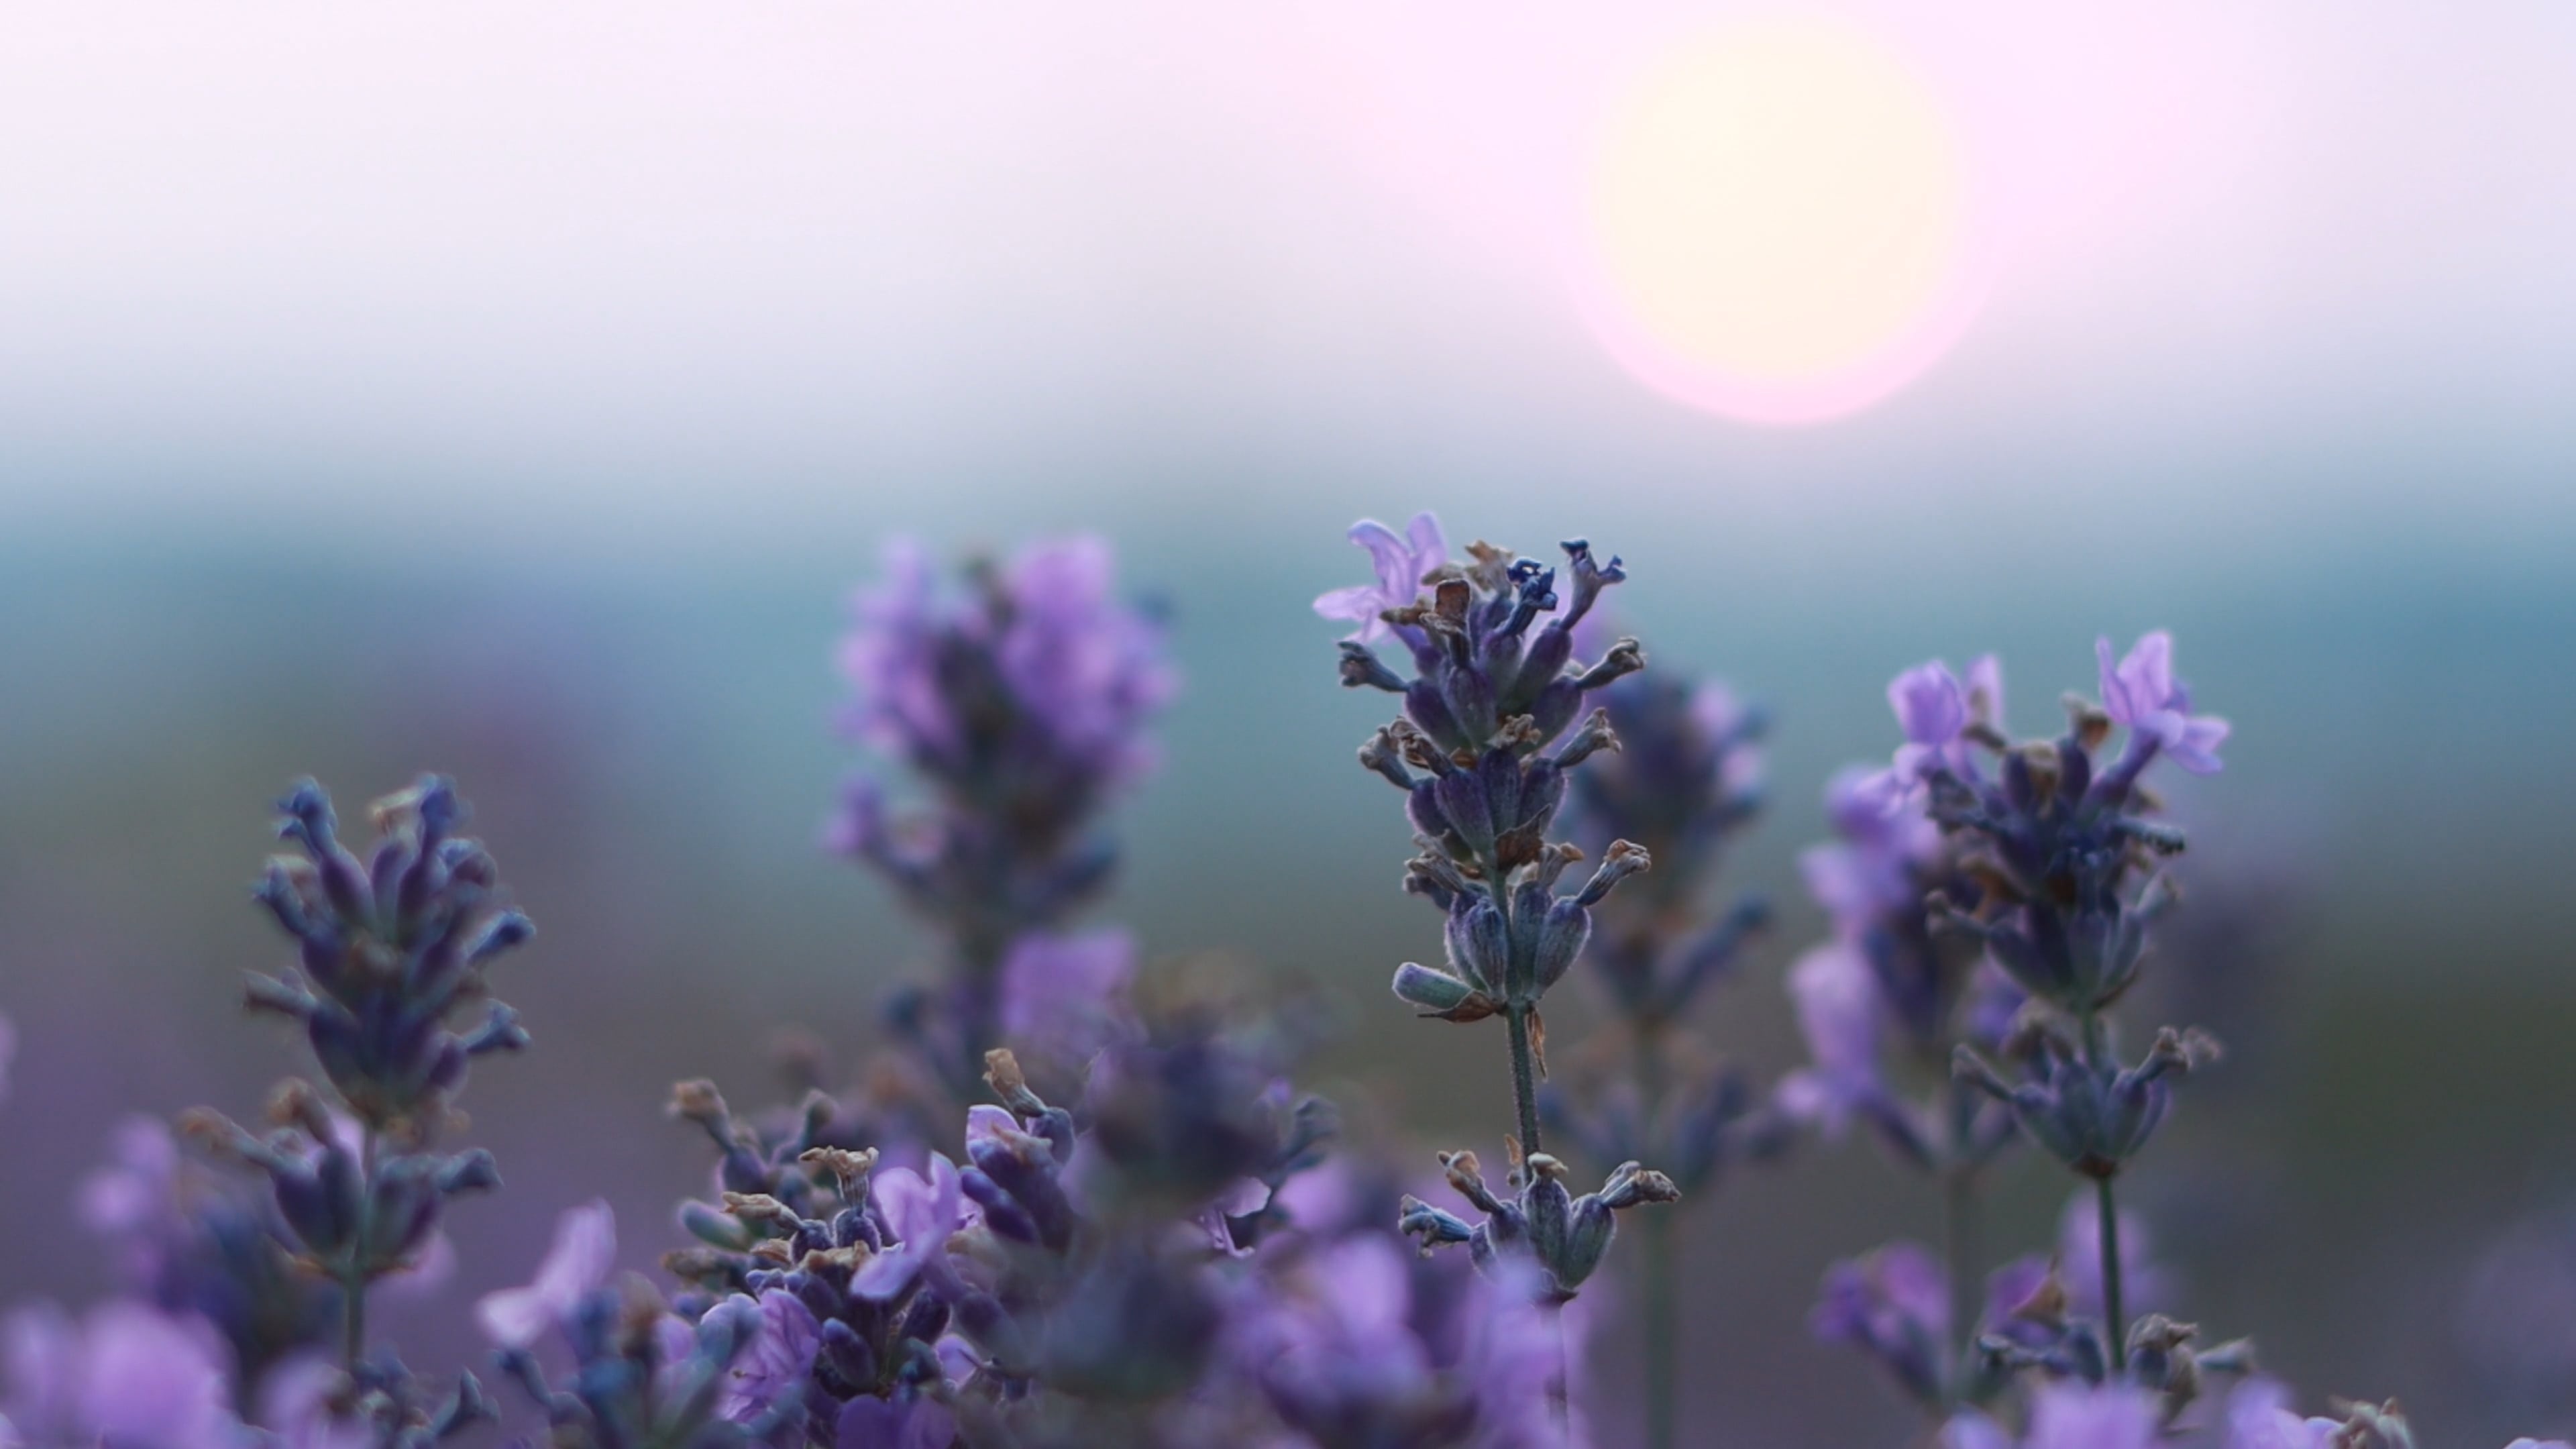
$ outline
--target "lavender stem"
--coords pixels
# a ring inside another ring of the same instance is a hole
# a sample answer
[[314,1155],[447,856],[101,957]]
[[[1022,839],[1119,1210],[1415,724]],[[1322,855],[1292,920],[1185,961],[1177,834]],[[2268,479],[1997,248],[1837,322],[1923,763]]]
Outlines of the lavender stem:
[[2099,1219],[2100,1252],[2106,1326],[2112,1366],[2115,1373],[2125,1371],[2127,1358],[2122,1292],[2121,1261],[2112,1175],[2105,1174],[2095,1178]]
[[366,1273],[378,1151],[378,1136],[374,1126],[362,1127],[361,1152],[360,1208],[353,1241],[342,1278],[343,1304],[343,1350],[345,1366],[354,1374],[363,1357],[366,1328]]
[[1512,1002],[1505,1009],[1511,1044],[1513,1079],[1522,1161],[1542,1150],[1538,1117],[1529,1019],[1533,1010],[1527,1003]]
[[1951,1358],[1947,1382],[1952,1400],[1958,1400],[1960,1387],[1971,1374],[1974,1360],[1978,1311],[1979,1254],[1979,1207],[1974,1169],[1954,1164],[1944,1174],[1944,1246],[1949,1282],[1951,1328]]

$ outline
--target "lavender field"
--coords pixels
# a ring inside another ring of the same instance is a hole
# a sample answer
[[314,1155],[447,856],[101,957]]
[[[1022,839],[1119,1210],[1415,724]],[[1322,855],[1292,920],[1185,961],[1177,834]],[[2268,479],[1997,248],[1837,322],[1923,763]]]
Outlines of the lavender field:
[[35,6],[0,51],[0,1449],[561,1443],[569,1446],[1899,1446],[1967,1449],[2563,1448],[2576,1428],[2576,991],[2564,980],[2576,442],[2559,396],[2576,369],[2576,107],[2560,84],[2576,35],[2554,11],[2184,7],[2121,19],[1981,0],[1936,26],[1900,7],[1613,5],[1577,19],[1426,4],[1223,12],[1135,2],[1087,14],[464,6],[433,15]]

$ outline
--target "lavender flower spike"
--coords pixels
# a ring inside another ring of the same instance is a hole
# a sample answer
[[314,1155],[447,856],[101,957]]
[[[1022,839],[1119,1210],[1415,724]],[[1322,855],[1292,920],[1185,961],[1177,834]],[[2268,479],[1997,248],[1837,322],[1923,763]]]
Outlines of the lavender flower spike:
[[1176,690],[1159,620],[1117,598],[1111,554],[1097,538],[1038,543],[999,563],[969,564],[961,588],[948,588],[910,542],[890,547],[884,581],[859,597],[840,663],[854,690],[843,728],[925,786],[918,806],[895,808],[882,778],[854,779],[828,842],[882,875],[904,902],[944,932],[954,952],[945,983],[899,1002],[890,1017],[962,1098],[974,1096],[983,1054],[1003,1039],[1005,957],[1034,934],[1054,931],[1106,886],[1117,856],[1098,820],[1114,795],[1151,767],[1155,753],[1147,726]]
[[1438,905],[1446,917],[1444,968],[1406,962],[1394,975],[1393,991],[1422,1014],[1463,1022],[1500,1014],[1508,1029],[1517,1133],[1509,1139],[1509,1201],[1487,1189],[1469,1152],[1444,1155],[1451,1185],[1488,1218],[1479,1226],[1410,1200],[1399,1222],[1427,1244],[1468,1241],[1480,1267],[1518,1273],[1535,1263],[1551,1297],[1565,1300],[1598,1267],[1620,1209],[1680,1196],[1670,1177],[1625,1162],[1599,1191],[1576,1198],[1564,1186],[1565,1166],[1542,1150],[1537,1082],[1546,1073],[1541,999],[1577,962],[1593,930],[1593,911],[1619,883],[1649,868],[1649,851],[1623,838],[1608,843],[1588,881],[1570,893],[1557,885],[1584,850],[1546,837],[1567,794],[1570,772],[1618,743],[1606,709],[1575,725],[1588,696],[1645,667],[1638,641],[1621,637],[1588,667],[1572,659],[1576,629],[1607,587],[1626,578],[1620,559],[1599,560],[1584,539],[1564,541],[1566,594],[1559,598],[1559,570],[1479,541],[1464,564],[1423,554],[1442,542],[1434,520],[1417,518],[1411,553],[1375,524],[1353,530],[1381,564],[1380,597],[1401,597],[1378,618],[1411,656],[1409,681],[1358,638],[1341,643],[1341,681],[1401,694],[1404,715],[1375,732],[1358,753],[1363,766],[1403,790],[1417,854],[1407,867],[1406,889]]

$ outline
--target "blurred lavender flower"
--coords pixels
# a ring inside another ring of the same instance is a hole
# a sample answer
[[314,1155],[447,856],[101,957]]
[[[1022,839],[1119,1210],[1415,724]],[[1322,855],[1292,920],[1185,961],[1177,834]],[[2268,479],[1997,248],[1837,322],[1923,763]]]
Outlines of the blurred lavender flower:
[[944,996],[897,1007],[897,1027],[925,1041],[958,1096],[971,1097],[983,1050],[1000,1043],[1004,962],[1022,936],[1055,927],[1106,884],[1115,851],[1096,823],[1109,798],[1149,767],[1154,753],[1145,728],[1176,688],[1157,621],[1115,598],[1110,552],[1097,538],[1034,544],[1001,565],[970,565],[962,598],[948,595],[917,544],[890,547],[884,582],[859,596],[841,664],[855,695],[844,717],[847,732],[920,778],[930,797],[909,813],[890,815],[884,782],[864,775],[850,785],[830,843],[879,871],[905,900],[948,933],[956,970]]
[[0,1106],[7,1102],[10,1093],[11,1075],[17,1044],[16,1030],[9,1017],[0,1013]]
[[[2295,1411],[2289,1387],[2268,1378],[2248,1378],[2229,1395],[2218,1423],[2197,1440],[2213,1449],[2415,1449],[2416,1437],[2394,1404],[2337,1403],[2338,1417],[2304,1416]],[[2525,1437],[2515,1440],[2505,1449],[2567,1449],[2562,1441],[2542,1441]]]
[[[2120,1386],[2099,1387],[2054,1382],[2034,1394],[2028,1429],[2018,1441],[2018,1449],[2151,1449],[2161,1441],[2164,1418],[2163,1405],[2153,1393]],[[1972,1412],[1959,1417],[1944,1430],[1943,1449],[2015,1449],[2016,1441],[1984,1416]]]
[[1016,1055],[1049,1079],[1075,1080],[1095,1053],[1133,1033],[1133,1013],[1123,998],[1137,966],[1134,938],[1122,929],[1103,929],[1070,936],[1031,932],[1015,941],[1003,961],[1000,976],[1000,1030]]
[[[1950,1056],[1961,1043],[1992,1044],[2006,1028],[2022,996],[1969,940],[1931,929],[1923,906],[1928,895],[1975,901],[1982,889],[1934,822],[1911,810],[1890,811],[1880,776],[1845,770],[1828,785],[1825,807],[1838,838],[1805,851],[1800,863],[1811,894],[1826,912],[1834,934],[1795,963],[1788,980],[1812,1063],[1783,1081],[1779,1102],[1791,1114],[1837,1137],[1854,1118],[1870,1126],[1899,1161],[1944,1179],[1971,1178],[2012,1138],[2011,1116],[1947,1085]],[[1980,660],[1980,701],[2000,698],[1999,672]]]
[[1230,1351],[1292,1429],[1317,1445],[1387,1446],[1391,1449],[1462,1442],[1477,1418],[1477,1399],[1455,1375],[1439,1373],[1414,1326],[1412,1286],[1407,1255],[1391,1237],[1357,1232],[1322,1247],[1281,1279],[1278,1290],[1261,1295],[1236,1328]]
[[99,1445],[138,1449],[231,1449],[245,1434],[232,1409],[220,1339],[206,1324],[131,1302],[114,1299],[95,1308],[78,1324],[50,1303],[17,1310],[0,1327],[0,1352],[5,1352],[9,1390],[0,1429],[35,1449]]
[[1856,1346],[1880,1364],[1909,1396],[1926,1403],[1940,1405],[1948,1395],[1952,1308],[1947,1268],[1938,1257],[1918,1244],[1896,1241],[1863,1257],[1835,1264],[1828,1271],[1809,1326],[1819,1340]]
[[[2154,633],[2115,666],[2106,641],[2098,650],[2107,708],[2070,698],[2068,730],[2056,740],[2015,744],[2006,732],[2002,668],[1988,657],[1960,677],[1938,660],[1899,673],[1887,692],[1904,741],[1886,771],[1839,777],[1827,798],[1839,841],[1807,857],[1809,885],[1834,921],[1834,939],[1802,959],[1791,978],[1815,1065],[1783,1087],[1790,1107],[1833,1132],[1855,1116],[1870,1122],[1901,1160],[1937,1173],[1944,1185],[1949,1328],[1965,1332],[1974,1259],[1977,1174],[2017,1125],[2037,1143],[2096,1184],[2087,1303],[2078,1308],[2055,1275],[2033,1291],[2037,1310],[1998,1347],[1952,1343],[1947,1373],[1915,1366],[1910,1385],[1928,1405],[1975,1403],[2001,1387],[2004,1371],[2025,1365],[2092,1383],[2123,1381],[2186,1399],[2200,1369],[2232,1363],[2240,1354],[2188,1349],[2191,1331],[2152,1315],[2130,1327],[2110,1179],[2147,1141],[2169,1107],[2170,1080],[2215,1054],[2202,1034],[2165,1029],[2139,1064],[2117,1061],[2103,1012],[2135,982],[2148,926],[2174,899],[2153,861],[2182,849],[2181,832],[2148,818],[2153,806],[2136,782],[2160,753],[2193,770],[2215,770],[2225,722],[2189,715],[2188,695],[2172,677],[2170,637]],[[1900,1096],[1885,1048],[1902,1042],[1918,1070],[1949,1057],[1945,1097],[1922,1104]],[[2122,753],[2097,768],[2096,755],[2116,724],[2130,728]],[[1988,1060],[2000,1051],[2012,1075]]]
[[613,1214],[604,1200],[566,1211],[559,1219],[552,1245],[530,1285],[487,1293],[476,1305],[477,1318],[489,1338],[505,1348],[526,1348],[550,1332],[568,1325],[581,1302],[607,1285],[613,1270],[616,1248]]
[[[613,1278],[615,1228],[605,1203],[569,1209],[559,1220],[552,1246],[529,1286],[489,1294],[476,1305],[501,1373],[547,1416],[550,1442],[566,1449],[616,1449],[637,1444],[739,1446],[768,1441],[804,1417],[803,1375],[814,1353],[810,1314],[800,1326],[788,1300],[767,1308],[742,1294],[696,1304],[693,1319],[675,1314],[641,1278]],[[559,1389],[549,1378],[541,1356],[568,1356],[572,1370]]]
[[111,1138],[110,1161],[83,1180],[78,1196],[79,1217],[111,1254],[122,1291],[174,1315],[201,1317],[223,1337],[230,1351],[234,1399],[244,1404],[260,1402],[266,1378],[296,1355],[326,1345],[340,1316],[339,1287],[300,1268],[294,1260],[293,1240],[269,1195],[241,1178],[217,1173],[185,1157],[167,1124],[139,1116],[120,1125]]
[[[1542,1124],[1601,1165],[1636,1160],[1660,1163],[1682,1194],[1696,1194],[1739,1161],[1776,1156],[1793,1135],[1793,1120],[1740,1070],[1722,1063],[1688,1025],[1692,1010],[1707,985],[1729,974],[1741,948],[1767,921],[1767,904],[1747,894],[1712,919],[1705,901],[1734,839],[1753,823],[1762,807],[1760,740],[1768,722],[1716,680],[1687,684],[1648,671],[1619,680],[1598,694],[1617,748],[1599,751],[1571,779],[1567,815],[1573,841],[1597,854],[1623,839],[1649,852],[1656,866],[1598,903],[1588,952],[1616,1010],[1613,1026],[1572,1055],[1571,1092],[1551,1086],[1542,1095]],[[1642,1252],[1631,1261],[1641,1293],[1646,1442],[1653,1449],[1676,1442],[1681,1301],[1678,1226],[1671,1214],[1649,1218]]]

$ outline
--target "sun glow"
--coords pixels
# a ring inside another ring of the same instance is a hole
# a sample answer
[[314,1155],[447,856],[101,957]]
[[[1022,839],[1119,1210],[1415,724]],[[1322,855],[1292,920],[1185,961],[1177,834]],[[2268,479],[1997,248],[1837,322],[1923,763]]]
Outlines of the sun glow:
[[1693,405],[1754,422],[1802,424],[1848,413],[1877,402],[1916,377],[1958,338],[1977,302],[1973,196],[1960,133],[1937,95],[1885,44],[1849,26],[1801,19],[1731,26],[1673,49],[1626,88],[1608,116],[1591,169],[1587,211],[1590,263],[1581,285],[1594,327],[1616,358],[1651,385]]

